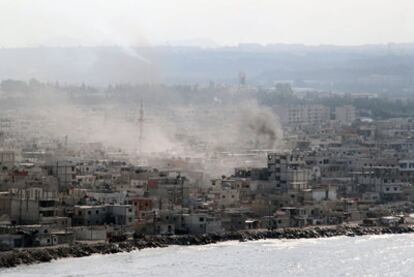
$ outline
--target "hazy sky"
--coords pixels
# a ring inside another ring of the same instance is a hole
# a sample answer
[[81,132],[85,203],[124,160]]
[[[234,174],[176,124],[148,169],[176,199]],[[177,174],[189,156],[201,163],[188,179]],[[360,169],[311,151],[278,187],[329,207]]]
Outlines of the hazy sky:
[[177,44],[190,40],[210,40],[220,45],[232,45],[242,42],[275,43],[336,44],[346,45],[354,44],[398,42],[414,42],[414,1],[410,0],[145,0],[0,0],[0,47],[12,47],[50,45],[66,46],[71,45],[106,45],[110,44],[141,45],[149,45],[170,43]]

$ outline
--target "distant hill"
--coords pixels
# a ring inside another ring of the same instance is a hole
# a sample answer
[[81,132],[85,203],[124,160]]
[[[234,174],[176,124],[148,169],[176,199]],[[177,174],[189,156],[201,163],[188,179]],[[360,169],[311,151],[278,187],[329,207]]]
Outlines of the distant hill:
[[126,48],[122,47],[88,47],[52,48],[48,47],[30,48],[0,49],[0,79],[18,79],[27,80],[34,78],[43,81],[98,85],[104,85],[118,83],[206,83],[211,80],[215,82],[236,83],[240,71],[246,72],[247,83],[268,85],[278,81],[292,81],[294,86],[309,87],[328,90],[338,90],[358,92],[379,92],[412,91],[414,71],[414,45],[408,44],[370,45],[350,47],[327,46],[277,45],[262,46],[255,44],[244,44],[236,47],[211,48],[181,47]]

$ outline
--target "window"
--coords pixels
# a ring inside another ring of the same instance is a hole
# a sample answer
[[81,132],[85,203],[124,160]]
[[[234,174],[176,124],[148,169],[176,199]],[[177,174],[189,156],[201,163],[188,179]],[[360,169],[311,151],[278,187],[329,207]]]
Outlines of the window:
[[99,214],[99,210],[96,210],[96,214]]
[[89,215],[91,215],[91,211],[89,209],[88,214]]
[[200,222],[204,222],[204,218],[202,217],[200,217],[199,220]]

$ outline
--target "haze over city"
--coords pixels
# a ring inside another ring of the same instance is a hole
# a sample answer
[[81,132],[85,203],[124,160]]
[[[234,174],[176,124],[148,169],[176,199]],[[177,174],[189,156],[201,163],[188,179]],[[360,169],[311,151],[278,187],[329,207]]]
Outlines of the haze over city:
[[0,276],[363,276],[409,276],[414,268],[412,261],[414,230],[414,28],[414,2],[405,0],[288,0],[240,0],[112,1],[0,0]]
[[414,20],[411,14],[414,4],[408,0],[367,0],[363,1],[353,0],[344,1],[338,0],[290,0],[262,0],[258,1],[244,0],[219,1],[215,0],[141,1],[124,0],[118,1],[81,0],[69,1],[40,0],[35,2],[28,0],[2,0],[0,13],[1,47],[71,46],[91,46],[114,45],[133,46],[170,45],[226,46],[241,43],[259,43],[263,44],[284,43],[315,45],[324,44],[348,45],[372,44],[393,42],[398,43],[412,42]]

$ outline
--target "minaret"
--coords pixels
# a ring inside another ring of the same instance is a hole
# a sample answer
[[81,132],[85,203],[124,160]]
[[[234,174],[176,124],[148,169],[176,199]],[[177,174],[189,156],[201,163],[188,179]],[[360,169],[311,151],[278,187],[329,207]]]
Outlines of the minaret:
[[143,132],[144,114],[143,102],[141,99],[140,106],[140,110],[138,124],[139,122],[139,137],[138,154],[141,155],[142,153],[142,148],[143,136]]

